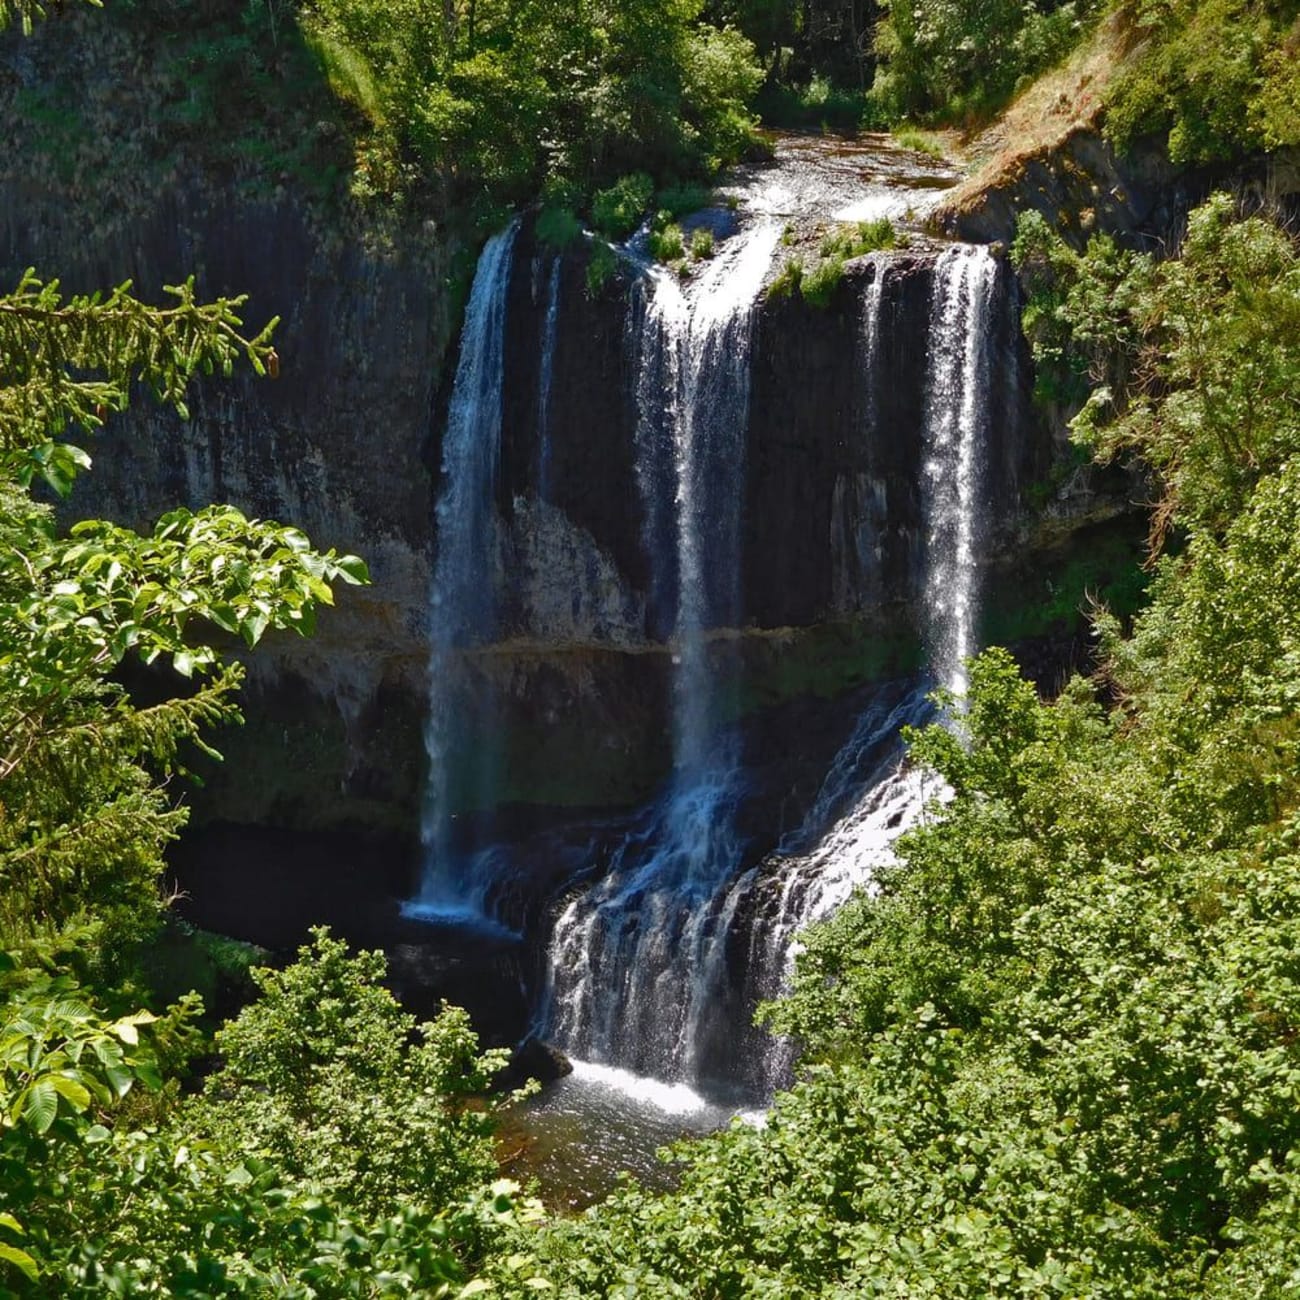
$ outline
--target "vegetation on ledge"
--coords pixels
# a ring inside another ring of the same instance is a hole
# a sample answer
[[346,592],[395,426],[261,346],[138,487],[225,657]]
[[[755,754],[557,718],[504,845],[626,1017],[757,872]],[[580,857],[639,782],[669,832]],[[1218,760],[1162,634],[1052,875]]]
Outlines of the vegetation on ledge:
[[[454,1009],[416,1025],[382,988],[383,962],[318,934],[290,968],[252,972],[261,996],[214,1039],[223,1057],[202,1092],[180,1095],[188,1062],[203,1047],[194,995],[160,1006],[141,956],[161,917],[161,850],[185,820],[170,788],[213,723],[234,720],[235,647],[274,629],[305,631],[335,583],[365,580],[361,563],[223,506],[173,514],[144,536],[92,520],[61,537],[28,489],[39,478],[58,491],[89,465],[83,442],[144,388],[182,410],[189,384],[241,365],[276,372],[269,336],[243,337],[237,300],[202,305],[184,284],[166,309],[118,293],[72,300],[31,277],[0,301],[0,1290],[33,1295],[568,1297],[1088,1297],[1092,1300],[1282,1297],[1300,1292],[1300,252],[1291,233],[1219,196],[1194,215],[1179,254],[1161,261],[1097,240],[1079,254],[1031,218],[1014,250],[1032,296],[1026,319],[1039,366],[1082,404],[1075,432],[1094,455],[1139,457],[1158,482],[1148,603],[1129,628],[1099,612],[1100,671],[1045,705],[997,649],[975,660],[961,721],[912,736],[912,757],[942,775],[954,794],[900,843],[898,864],[807,939],[792,993],[765,1016],[804,1045],[800,1080],[760,1129],[741,1128],[681,1150],[682,1189],[659,1197],[630,1186],[580,1220],[540,1222],[536,1207],[494,1176],[482,1090],[495,1067]],[[238,9],[277,48],[295,20],[348,112],[375,188],[436,182],[465,202],[555,179],[561,211],[599,192],[614,222],[651,201],[641,170],[709,166],[740,140],[756,63],[741,36],[698,26],[698,5],[614,6],[585,28],[539,3],[529,54],[492,4],[426,11],[338,2],[309,9],[275,3]],[[1213,6],[1233,31],[1211,43],[1192,5],[1147,3],[1146,79],[1120,90],[1190,158],[1287,139],[1293,5]],[[992,11],[926,3],[885,12],[892,90],[936,113],[1002,93],[1036,26],[1028,6],[1004,10],[1023,39],[1013,60],[973,39]],[[129,656],[171,667],[170,695],[145,707],[113,675]],[[44,139],[82,154],[74,104],[35,103]],[[760,55],[782,76],[787,8],[776,4]],[[540,68],[570,68],[579,91],[552,104]],[[578,67],[546,43],[557,23],[586,41]],[[0,0],[0,22],[44,13],[32,0]],[[718,5],[718,18],[753,26],[760,7]],[[1223,87],[1244,119],[1217,116]],[[1033,13],[1063,26],[1068,5]]]

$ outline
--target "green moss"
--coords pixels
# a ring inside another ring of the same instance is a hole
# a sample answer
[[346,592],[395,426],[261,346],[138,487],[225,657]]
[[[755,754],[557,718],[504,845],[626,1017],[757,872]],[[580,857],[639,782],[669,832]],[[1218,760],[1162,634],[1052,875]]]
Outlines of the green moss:
[[923,660],[923,651],[915,629],[905,620],[892,627],[875,622],[843,621],[818,625],[786,633],[747,637],[741,649],[744,664],[731,689],[722,691],[723,706],[730,720],[803,696],[833,698],[872,681],[882,680],[917,669]]
[[1007,644],[1080,626],[1093,602],[1102,604],[1121,617],[1131,616],[1145,604],[1149,575],[1143,567],[1144,537],[1128,526],[1090,531],[1031,571],[1017,575],[1017,580],[992,583],[992,594],[982,617],[981,639],[985,644]]

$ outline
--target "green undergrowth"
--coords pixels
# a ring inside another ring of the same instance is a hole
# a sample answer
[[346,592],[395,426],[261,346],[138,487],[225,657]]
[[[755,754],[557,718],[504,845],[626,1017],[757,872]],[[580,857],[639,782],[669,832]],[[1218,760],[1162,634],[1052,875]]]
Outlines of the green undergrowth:
[[[800,254],[788,257],[782,268],[766,288],[766,297],[772,301],[797,296],[818,310],[829,307],[845,275],[847,262],[875,251],[907,247],[908,235],[898,233],[889,219],[883,217],[873,220],[839,225],[822,237],[818,245],[816,257],[809,263]],[[782,241],[787,246],[794,242],[794,231],[788,227]]]
[[781,128],[813,128],[852,134],[861,125],[866,105],[865,95],[860,87],[838,85],[825,75],[815,75],[802,86],[774,83],[767,84],[757,98],[756,108],[766,126]]
[[138,957],[139,968],[156,1006],[168,1006],[190,992],[198,993],[206,1010],[213,1015],[224,1016],[248,1001],[256,989],[249,974],[254,966],[267,960],[269,954],[259,947],[197,928],[170,915],[161,930],[143,946]]
[[980,639],[983,644],[1013,645],[1022,640],[1077,629],[1100,607],[1123,619],[1130,619],[1146,602],[1152,575],[1146,570],[1144,538],[1122,525],[1117,528],[1090,532],[1076,541],[1065,556],[1030,573],[991,582],[989,598],[981,610]]
[[1122,149],[1151,131],[1167,133],[1170,156],[1177,162],[1199,163],[1230,158],[1249,151],[1300,144],[1300,5],[1293,0],[1210,0],[1206,3],[1177,0],[1130,2],[1120,6],[1139,33],[1142,42],[1109,95],[1105,132]]
[[943,160],[946,156],[946,151],[941,140],[933,133],[909,124],[904,124],[893,128],[891,133],[893,141],[901,148],[910,150],[938,160]]

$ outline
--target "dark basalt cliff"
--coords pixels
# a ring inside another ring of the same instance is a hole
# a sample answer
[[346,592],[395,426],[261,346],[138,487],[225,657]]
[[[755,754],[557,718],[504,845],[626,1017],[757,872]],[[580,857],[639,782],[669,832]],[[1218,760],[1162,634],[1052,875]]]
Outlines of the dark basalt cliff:
[[[95,466],[66,507],[71,516],[100,513],[142,525],[171,507],[220,500],[302,525],[317,543],[359,552],[371,563],[373,587],[344,590],[310,642],[281,636],[250,658],[249,725],[221,738],[228,760],[195,799],[200,818],[296,828],[365,827],[411,832],[418,821],[433,524],[455,305],[450,249],[422,227],[376,239],[324,229],[290,199],[236,204],[199,184],[159,200],[146,219],[82,238],[61,196],[29,182],[0,189],[0,269],[10,276],[27,263],[58,270],[69,290],[132,279],[145,295],[191,270],[205,295],[251,291],[250,323],[280,314],[281,379],[206,383],[195,393],[188,425],[145,404],[94,444]],[[627,805],[647,795],[669,764],[670,650],[665,646],[672,575],[651,582],[651,545],[636,461],[635,363],[630,318],[636,307],[630,276],[589,294],[582,249],[563,256],[550,409],[546,500],[539,500],[537,415],[549,250],[536,247],[527,226],[517,244],[509,295],[505,400],[498,499],[502,544],[489,566],[499,594],[499,639],[471,653],[470,696],[495,711],[488,723],[503,737],[499,792],[502,803],[594,808]],[[713,648],[738,664],[729,709],[737,715],[802,694],[831,695],[916,661],[922,527],[917,489],[934,255],[920,251],[854,262],[825,310],[795,298],[764,301],[756,311],[750,421],[743,468],[741,619]],[[1032,413],[1013,277],[1003,269],[996,294],[991,458],[984,475],[993,550],[1009,557],[1019,532],[1022,487],[1047,473],[1051,439]],[[886,266],[879,347],[864,365],[861,299]]]
[[212,782],[210,809],[274,823],[328,822],[351,801],[344,818],[362,823],[414,798],[418,727],[410,717],[423,672],[431,526],[430,429],[457,301],[449,286],[449,249],[417,233],[370,248],[363,238],[321,228],[295,200],[235,201],[203,183],[181,184],[132,222],[97,226],[95,213],[69,205],[64,194],[29,180],[0,185],[0,274],[12,282],[25,265],[59,278],[67,292],[104,288],[130,278],[141,295],[162,301],[162,287],[194,273],[202,296],[249,293],[245,319],[252,329],[279,315],[280,380],[208,381],[195,387],[188,424],[142,400],[89,446],[95,462],[63,510],[71,518],[100,513],[143,527],[171,508],[222,501],[303,527],[317,543],[363,554],[372,568],[373,587],[339,590],[339,608],[322,616],[314,639],[278,638],[250,659],[249,730],[222,737],[232,761]]

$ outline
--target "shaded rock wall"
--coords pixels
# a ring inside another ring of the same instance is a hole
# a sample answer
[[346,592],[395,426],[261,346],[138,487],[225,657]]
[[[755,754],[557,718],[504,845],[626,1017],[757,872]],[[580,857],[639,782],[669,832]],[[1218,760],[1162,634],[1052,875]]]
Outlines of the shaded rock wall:
[[[188,424],[142,401],[90,445],[95,468],[79,482],[63,513],[70,518],[101,514],[144,528],[168,509],[228,500],[252,515],[277,518],[303,527],[318,545],[361,553],[372,567],[373,587],[340,590],[338,610],[324,614],[312,641],[276,637],[250,659],[249,727],[221,738],[230,758],[230,777],[217,776],[201,809],[280,824],[313,820],[348,797],[347,817],[360,822],[405,820],[418,782],[410,741],[418,742],[418,728],[388,726],[398,697],[416,698],[423,687],[431,526],[430,426],[457,302],[448,285],[456,249],[413,230],[406,239],[369,248],[363,234],[324,229],[294,200],[235,203],[196,180],[162,196],[140,221],[97,230],[89,213],[80,231],[64,195],[32,182],[0,184],[0,275],[11,281],[26,264],[60,277],[67,291],[86,291],[132,279],[139,295],[162,301],[162,287],[192,272],[204,297],[249,293],[244,322],[254,330],[277,314],[281,378],[275,382],[245,378],[196,386]],[[400,819],[388,816],[392,800],[406,804]]]
[[1280,208],[1294,215],[1300,208],[1300,150],[1292,148],[1231,163],[1191,166],[1171,162],[1163,138],[1148,137],[1136,142],[1128,154],[1118,154],[1098,129],[1083,127],[1034,152],[1013,157],[964,183],[936,209],[931,222],[945,234],[974,242],[1012,241],[1019,213],[1036,209],[1058,231],[1080,248],[1093,233],[1109,233],[1130,244],[1154,244],[1176,234],[1187,213],[1217,188],[1229,188],[1249,204]]
[[[145,405],[94,445],[96,464],[67,505],[68,515],[107,514],[141,526],[171,507],[219,500],[303,526],[318,544],[359,552],[371,563],[373,587],[345,590],[310,642],[280,636],[252,656],[247,726],[220,739],[228,760],[195,800],[201,818],[290,827],[383,827],[414,833],[422,784],[428,597],[442,426],[450,393],[449,345],[463,292],[464,254],[423,227],[375,233],[325,228],[292,198],[234,202],[196,180],[158,199],[146,217],[77,239],[65,196],[30,179],[0,183],[0,272],[12,276],[26,263],[58,268],[69,290],[133,280],[146,297],[191,270],[205,295],[250,291],[249,324],[280,314],[281,380],[203,384],[187,424]],[[487,564],[499,591],[499,640],[473,653],[466,710],[489,700],[479,724],[501,735],[499,797],[505,803],[611,808],[644,798],[670,761],[671,654],[663,642],[664,610],[654,610],[643,492],[637,481],[633,295],[624,279],[590,295],[582,250],[563,256],[552,389],[548,494],[539,501],[537,413],[550,258],[525,227],[517,246],[508,302],[508,368],[497,500],[500,544]],[[855,262],[825,311],[793,299],[762,303],[755,324],[750,430],[744,469],[742,619],[711,650],[734,670],[724,709],[733,718],[802,695],[831,695],[916,662],[921,528],[917,488],[933,254],[905,253],[888,260],[880,345],[871,375],[861,365],[861,297],[885,260]],[[988,503],[998,546],[1010,546],[1023,483],[1042,471],[1049,444],[1029,408],[1013,278],[1002,274],[995,320],[995,410]]]

